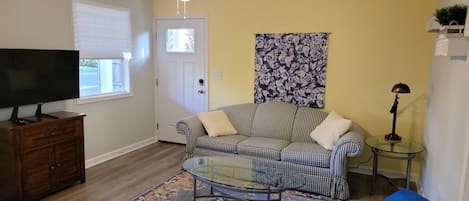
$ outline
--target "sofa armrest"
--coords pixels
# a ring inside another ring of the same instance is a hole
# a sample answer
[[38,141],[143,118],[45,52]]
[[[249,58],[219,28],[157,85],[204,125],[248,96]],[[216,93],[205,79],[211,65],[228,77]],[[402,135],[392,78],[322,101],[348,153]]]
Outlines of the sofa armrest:
[[194,115],[178,121],[176,124],[176,129],[177,133],[184,135],[185,135],[186,141],[186,158],[188,157],[192,157],[193,152],[196,146],[197,138],[201,136],[206,135],[206,133],[202,123],[200,121],[196,115]]
[[336,177],[345,178],[347,171],[347,157],[352,157],[360,155],[364,148],[364,132],[362,128],[357,124],[353,124],[351,129],[338,140],[332,152],[330,164],[332,176]]

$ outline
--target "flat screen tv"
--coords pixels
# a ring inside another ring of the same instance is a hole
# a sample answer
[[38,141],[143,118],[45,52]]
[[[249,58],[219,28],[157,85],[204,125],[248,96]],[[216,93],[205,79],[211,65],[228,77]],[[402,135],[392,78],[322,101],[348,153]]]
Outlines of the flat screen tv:
[[23,105],[38,104],[55,101],[78,98],[79,96],[79,52],[74,50],[51,50],[29,49],[0,49],[0,108],[12,107],[17,110],[17,107]]

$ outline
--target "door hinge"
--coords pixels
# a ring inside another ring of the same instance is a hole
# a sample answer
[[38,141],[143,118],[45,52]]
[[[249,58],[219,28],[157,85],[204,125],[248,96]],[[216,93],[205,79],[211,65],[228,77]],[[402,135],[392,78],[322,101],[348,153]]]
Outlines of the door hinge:
[[155,80],[155,85],[158,86],[158,79]]
[[156,129],[159,130],[159,124],[157,122],[156,127]]

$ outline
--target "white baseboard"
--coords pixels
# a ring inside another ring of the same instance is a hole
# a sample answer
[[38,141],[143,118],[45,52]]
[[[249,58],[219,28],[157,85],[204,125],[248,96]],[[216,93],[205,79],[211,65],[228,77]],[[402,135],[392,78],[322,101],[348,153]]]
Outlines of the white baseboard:
[[107,161],[120,156],[148,145],[158,142],[156,136],[135,143],[115,150],[95,157],[86,160],[85,163],[85,168],[89,168]]
[[[398,178],[405,178],[406,174],[405,172],[398,171],[386,169],[379,168],[377,173],[393,179]],[[372,175],[372,167],[365,166],[363,167],[349,167],[348,171],[351,172],[368,175]],[[410,179],[411,181],[416,183],[417,187],[417,188],[419,191],[421,186],[420,177],[416,175],[415,175],[411,175]]]

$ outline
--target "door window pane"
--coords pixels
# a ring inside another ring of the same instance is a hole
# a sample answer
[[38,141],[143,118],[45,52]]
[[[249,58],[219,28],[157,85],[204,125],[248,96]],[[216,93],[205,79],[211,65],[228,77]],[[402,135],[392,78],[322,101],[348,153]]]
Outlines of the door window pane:
[[194,36],[194,29],[188,28],[184,28],[182,29],[168,29],[167,31],[166,44],[166,50],[167,52],[180,53],[194,53],[194,45],[195,47],[194,41],[195,37]]

